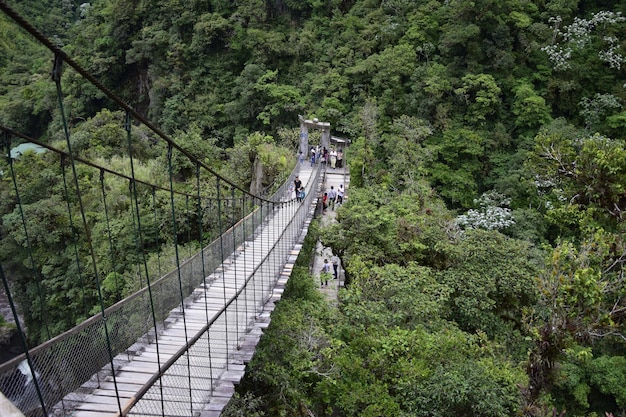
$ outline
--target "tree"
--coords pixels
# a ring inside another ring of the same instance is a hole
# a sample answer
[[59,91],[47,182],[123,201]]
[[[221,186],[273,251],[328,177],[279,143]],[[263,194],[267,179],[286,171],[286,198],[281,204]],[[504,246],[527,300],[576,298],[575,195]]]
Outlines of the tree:
[[445,130],[442,135],[433,135],[426,142],[429,151],[436,156],[431,164],[427,166],[430,181],[442,196],[452,204],[464,207],[470,207],[479,190],[479,182],[485,169],[484,157],[487,139],[485,132],[463,127]]
[[276,146],[274,139],[270,136],[256,132],[248,136],[247,141],[236,146],[228,151],[230,164],[223,171],[226,176],[249,188],[253,194],[265,193],[269,187],[282,182],[295,159],[289,150]]
[[527,242],[509,238],[495,231],[488,231],[476,229],[467,229],[457,241],[447,245],[446,253],[449,259],[449,267],[440,273],[442,281],[452,289],[449,306],[450,316],[462,329],[469,332],[480,331],[484,332],[491,338],[508,338],[507,333],[514,329],[518,331],[522,328],[522,318],[526,309],[534,305],[538,296],[536,291],[534,279],[539,272],[542,259],[540,252]]
[[432,162],[432,156],[423,145],[424,140],[434,133],[431,126],[423,120],[404,115],[394,120],[391,131],[383,136],[383,146],[386,152],[386,163],[393,178],[391,186],[398,189],[404,189],[414,185],[427,175],[426,167],[428,163]]
[[451,223],[451,216],[440,201],[435,197],[431,189],[414,187],[403,193],[391,191],[381,186],[364,189],[351,188],[349,201],[337,212],[338,224],[325,229],[322,233],[321,239],[324,244],[331,247],[348,266],[354,260],[357,265],[383,265],[389,263],[404,265],[419,260],[430,266],[436,265],[440,262],[438,246],[442,240],[448,239],[444,225]]
[[462,100],[468,109],[465,120],[471,124],[483,125],[486,121],[487,117],[496,113],[501,102],[500,98],[501,90],[493,77],[489,74],[468,74],[462,78],[463,83],[462,87],[456,89],[455,92]]
[[564,221],[563,227],[569,228],[566,224],[571,224],[572,217],[570,213],[574,213],[579,220],[577,227],[604,227],[614,230],[624,215],[626,201],[624,197],[624,181],[626,181],[626,149],[623,141],[597,135],[578,138],[567,137],[560,133],[540,133],[536,138],[536,146],[529,163],[538,180],[537,184],[554,195],[552,202],[554,205],[550,212],[552,219],[557,222]]
[[505,196],[493,191],[482,194],[480,198],[473,201],[480,206],[478,209],[470,209],[467,213],[457,217],[456,222],[461,228],[473,229],[500,230],[515,224],[514,218],[509,208],[503,206],[510,204],[510,199],[506,199]]
[[269,126],[272,122],[276,123],[275,119],[282,121],[286,113],[294,114],[302,110],[303,105],[300,91],[296,87],[288,85],[283,85],[276,83],[277,71],[269,71],[260,77],[254,88],[256,92],[266,98],[267,103],[257,117],[264,125]]
[[516,116],[515,125],[522,129],[535,128],[547,123],[551,120],[550,110],[544,98],[539,95],[528,81],[522,80],[515,89],[515,100],[512,106],[512,113]]
[[618,98],[611,94],[597,94],[591,99],[587,97],[583,98],[580,103],[581,110],[580,114],[584,117],[586,130],[592,132],[599,131],[607,118],[609,112],[622,109],[622,104]]
[[542,48],[548,55],[556,70],[564,70],[569,69],[571,65],[570,61],[574,53],[584,49],[589,45],[597,46],[602,45],[597,49],[597,58],[607,63],[610,68],[620,69],[626,58],[619,52],[619,39],[614,36],[622,22],[626,21],[626,17],[622,16],[620,12],[602,11],[592,14],[590,19],[575,17],[570,25],[561,28],[562,18],[558,16],[549,19],[553,26],[553,44]]
[[329,396],[329,402],[342,415],[378,415],[419,416],[442,415],[475,416],[507,416],[515,413],[521,404],[517,383],[524,384],[524,376],[499,357],[490,343],[479,335],[472,336],[448,325],[429,332],[420,327],[413,330],[373,327],[365,331],[351,331],[345,345],[332,351],[332,361],[337,368],[339,378],[328,378],[322,381],[320,389]]
[[[621,270],[625,251],[621,237],[600,230],[590,235],[579,245],[568,242],[561,242],[550,252],[546,268],[540,276],[539,288],[541,300],[528,322],[532,327],[535,340],[535,346],[531,353],[529,364],[529,375],[531,376],[530,393],[531,398],[536,398],[543,389],[550,389],[552,385],[561,386],[557,378],[572,378],[572,368],[559,371],[555,364],[562,361],[569,362],[566,356],[569,349],[577,350],[603,343],[612,351],[610,340],[617,338],[618,345],[623,345],[624,335],[624,315],[626,308],[622,301],[623,274]],[[601,387],[604,383],[601,377],[597,380]]]

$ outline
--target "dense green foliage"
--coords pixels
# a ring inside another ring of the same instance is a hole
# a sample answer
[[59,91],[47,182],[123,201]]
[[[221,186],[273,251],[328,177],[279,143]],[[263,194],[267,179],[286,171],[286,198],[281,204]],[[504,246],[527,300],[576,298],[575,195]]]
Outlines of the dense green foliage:
[[[348,201],[337,213],[338,224],[320,231],[321,240],[341,256],[349,280],[336,308],[329,307],[314,290],[304,264],[299,265],[243,385],[251,390],[228,412],[247,415],[548,416],[564,412],[572,416],[626,415],[624,336],[624,227],[626,164],[624,57],[620,54],[626,35],[623,0],[607,5],[593,0],[502,1],[374,0],[240,0],[236,1],[102,0],[82,4],[58,0],[44,10],[28,1],[13,4],[109,87],[179,140],[181,145],[244,186],[252,188],[255,163],[265,166],[264,187],[279,179],[292,161],[280,145],[293,149],[298,113],[331,122],[333,131],[353,140],[345,158],[352,172]],[[46,313],[38,302],[29,303],[33,320],[50,313],[55,332],[88,315],[93,295],[72,297],[88,285],[75,286],[68,277],[74,265],[61,166],[46,156],[27,155],[14,167],[24,184],[23,209],[47,222],[32,227],[36,261],[44,279],[19,282],[23,297],[37,300],[42,285],[53,294]],[[0,123],[56,144],[63,137],[54,87],[49,80],[50,56],[0,15]],[[128,169],[122,117],[101,94],[68,70],[62,75],[75,152],[119,169]],[[119,257],[128,257],[116,268],[106,267],[108,298],[120,297],[117,278],[130,276],[138,261],[132,234],[132,208],[124,181],[109,180],[113,230],[120,231]],[[2,264],[25,278],[33,262],[24,250],[19,214],[8,175],[0,187],[2,223]],[[146,177],[166,186],[165,150],[140,128],[132,128],[139,168]],[[106,237],[95,174],[84,173],[80,180],[91,187],[94,235]],[[173,159],[178,188],[193,191],[194,166],[178,155]],[[170,226],[166,217],[154,219],[149,190],[143,190],[145,221]],[[165,237],[155,233],[144,243],[154,252]],[[109,250],[104,237],[96,245],[100,253]],[[124,288],[137,284],[126,278]]]

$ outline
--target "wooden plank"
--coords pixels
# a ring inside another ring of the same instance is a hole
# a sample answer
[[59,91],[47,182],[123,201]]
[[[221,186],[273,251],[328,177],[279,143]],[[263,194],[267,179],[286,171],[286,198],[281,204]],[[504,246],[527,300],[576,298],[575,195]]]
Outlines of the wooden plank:
[[100,411],[93,411],[77,410],[72,413],[72,417],[111,417],[112,413],[104,411],[98,412]]
[[127,399],[132,397],[136,394],[135,390],[131,391],[127,391],[119,390],[118,388],[117,394],[114,388],[110,389],[112,390],[100,389],[96,389],[92,394],[92,395],[97,396],[110,396],[114,398],[118,396],[121,398]]

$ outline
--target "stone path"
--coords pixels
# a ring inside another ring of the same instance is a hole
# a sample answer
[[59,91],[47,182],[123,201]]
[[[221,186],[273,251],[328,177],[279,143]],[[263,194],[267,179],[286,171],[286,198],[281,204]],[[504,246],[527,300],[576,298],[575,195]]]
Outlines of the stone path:
[[[333,255],[331,249],[323,246],[318,240],[316,248],[316,254],[312,268],[312,272],[320,289],[331,301],[336,302],[339,288],[344,287],[345,278],[345,274],[341,263],[341,259],[338,269],[338,280],[331,279],[325,287],[320,286],[320,271],[324,263],[324,259],[328,259],[332,271],[332,266],[331,259]],[[335,169],[328,168],[326,171],[325,180],[322,186],[321,195],[329,190],[332,185],[336,191],[342,184],[345,191],[344,196],[344,202],[348,195],[349,189],[349,173],[347,168]],[[337,206],[334,211],[329,207],[324,214],[320,216],[320,222],[322,228],[336,221],[336,214]]]

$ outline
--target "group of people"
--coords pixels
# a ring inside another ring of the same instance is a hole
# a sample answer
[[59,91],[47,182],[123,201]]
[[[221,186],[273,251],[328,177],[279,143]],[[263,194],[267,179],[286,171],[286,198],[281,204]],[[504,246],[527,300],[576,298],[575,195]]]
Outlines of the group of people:
[[[343,184],[340,184],[337,190],[332,184],[326,192],[324,192],[322,197],[323,213],[325,215],[328,207],[330,206],[332,210],[335,210],[335,206],[339,206],[343,204],[344,200],[345,190]],[[338,256],[334,255],[331,258],[331,264],[328,263],[328,259],[324,259],[324,264],[320,272],[320,278],[321,286],[323,287],[328,285],[328,281],[331,277],[330,266],[332,264],[334,279],[338,279],[338,270],[340,262]]]
[[[340,184],[338,189],[336,189],[331,185],[329,189],[322,194],[322,202],[323,214],[326,214],[326,212],[329,207],[334,211],[336,207],[343,205],[345,192],[343,184]],[[298,175],[296,176],[293,185],[289,186],[289,191],[294,199],[294,195],[297,202],[303,202],[306,195],[305,189]]]
[[331,185],[329,190],[323,193],[322,200],[323,214],[326,214],[326,209],[330,206],[333,211],[335,210],[335,206],[340,206],[343,204],[345,191],[341,183],[336,191],[332,185]]
[[311,147],[310,152],[310,158],[311,166],[315,166],[318,162],[324,166],[329,166],[333,169],[343,167],[343,151],[340,149],[336,151],[333,147],[330,151],[325,147],[321,148],[319,145],[316,147]]
[[[323,193],[322,199],[323,209],[323,214],[326,214],[326,210],[330,206],[332,210],[335,210],[335,206],[339,206],[343,204],[345,191],[342,183],[337,190],[332,184],[327,191]],[[320,281],[321,287],[328,286],[328,282],[331,278],[338,279],[339,266],[340,262],[339,257],[335,255],[331,257],[330,264],[328,259],[325,259],[321,270],[320,271]],[[299,176],[296,176],[292,185],[289,187],[291,192],[295,192],[295,197],[298,202],[303,202],[306,194],[305,189]],[[313,165],[315,162],[315,154],[312,147],[311,161]],[[331,270],[331,264],[332,266],[332,273]]]

